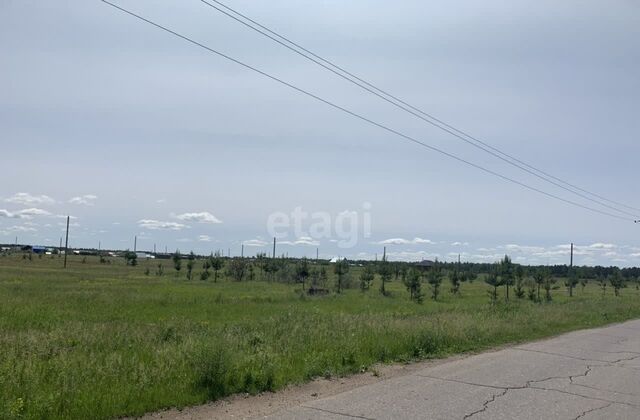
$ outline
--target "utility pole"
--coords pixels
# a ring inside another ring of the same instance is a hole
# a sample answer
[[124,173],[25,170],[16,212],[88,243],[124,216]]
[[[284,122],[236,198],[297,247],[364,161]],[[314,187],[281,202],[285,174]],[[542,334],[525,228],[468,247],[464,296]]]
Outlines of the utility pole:
[[134,236],[134,252],[138,251],[137,250],[137,236]]
[[69,222],[70,218],[68,215],[67,219],[66,228],[65,250],[64,263],[64,267],[62,268],[66,268],[67,264],[68,245],[69,229]]
[[244,256],[244,244],[242,244],[241,247],[241,258],[245,257]]
[[319,257],[319,248],[316,248],[316,262],[318,261]]
[[273,240],[273,257],[275,260],[276,256],[276,237],[274,237]]
[[154,255],[156,255],[156,245],[154,242]]
[[101,241],[99,241],[98,247],[98,251],[101,251]]
[[381,260],[386,261],[386,245],[383,249],[383,259]]
[[575,244],[571,243],[571,247],[570,262],[570,269],[572,269],[573,265],[573,259],[574,245]]

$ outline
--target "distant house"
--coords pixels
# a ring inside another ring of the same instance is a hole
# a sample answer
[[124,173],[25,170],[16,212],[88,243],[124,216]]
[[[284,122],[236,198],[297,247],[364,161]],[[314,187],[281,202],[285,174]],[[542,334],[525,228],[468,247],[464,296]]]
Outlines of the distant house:
[[148,254],[144,252],[136,252],[136,257],[139,259],[154,259],[155,257],[154,255]]
[[427,270],[433,268],[435,264],[435,262],[431,260],[423,260],[419,262],[414,264],[416,267],[422,270]]

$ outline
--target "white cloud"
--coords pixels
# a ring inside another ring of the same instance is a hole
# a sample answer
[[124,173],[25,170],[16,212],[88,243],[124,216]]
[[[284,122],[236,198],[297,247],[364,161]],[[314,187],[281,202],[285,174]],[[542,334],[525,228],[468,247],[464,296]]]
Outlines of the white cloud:
[[93,194],[89,194],[85,195],[79,196],[74,197],[69,200],[69,203],[74,204],[92,206],[95,204],[95,200],[97,200],[97,196]]
[[313,246],[319,246],[319,241],[317,241],[310,237],[301,237],[293,241],[282,241],[278,242],[278,244],[294,246],[298,245]]
[[243,242],[244,247],[245,246],[252,247],[263,247],[267,245],[268,243],[260,239],[250,239],[252,240],[247,240]]
[[545,248],[544,247],[534,246],[526,246],[514,244],[508,244],[503,247],[503,248],[510,252],[529,253],[535,254],[538,253],[545,252]]
[[46,210],[35,208],[27,208],[29,209],[18,210],[20,211],[11,212],[5,209],[0,209],[0,217],[12,218],[21,219],[30,219],[36,216],[49,216],[52,214]]
[[138,225],[142,228],[153,230],[181,230],[190,227],[184,224],[173,222],[161,221],[149,219],[143,219],[138,221]]
[[198,241],[203,242],[211,242],[211,237],[208,235],[199,235],[198,237]]
[[[386,255],[389,261],[393,261],[416,262],[426,259],[434,260],[436,259],[440,259],[441,255],[437,253],[422,251],[398,251],[396,252],[387,252]],[[355,256],[359,259],[368,260],[373,260],[377,257],[379,261],[382,257],[382,253],[377,254],[360,252]]]
[[185,213],[177,215],[172,215],[173,217],[182,221],[201,223],[212,224],[218,224],[222,222],[212,214],[208,212],[194,212],[190,213]]
[[428,239],[418,238],[420,237],[415,237],[414,239],[410,240],[402,238],[392,238],[378,242],[376,244],[385,245],[407,245],[430,244],[434,244],[436,243]]
[[589,244],[589,248],[594,249],[604,249],[608,250],[609,249],[613,249],[617,247],[616,245],[608,243],[594,243],[590,245]]
[[37,229],[33,227],[27,226],[18,225],[14,226],[8,227],[0,231],[5,235],[10,233],[23,232],[37,232]]
[[20,216],[18,214],[7,211],[9,210],[4,209],[0,209],[0,217],[11,218],[20,218]]
[[25,205],[48,205],[56,203],[54,199],[46,195],[32,195],[28,193],[21,192],[13,195],[13,196],[6,199],[4,201],[9,203]]
[[451,246],[459,247],[460,246],[468,246],[470,245],[469,242],[461,242],[457,241],[452,243],[451,242]]

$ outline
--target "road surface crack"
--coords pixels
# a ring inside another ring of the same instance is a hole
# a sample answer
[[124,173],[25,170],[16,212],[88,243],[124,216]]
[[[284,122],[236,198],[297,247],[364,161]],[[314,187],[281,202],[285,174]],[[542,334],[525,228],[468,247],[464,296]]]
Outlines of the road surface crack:
[[592,412],[604,409],[609,407],[614,404],[612,403],[610,403],[603,406],[587,410],[583,412],[579,415],[572,420],[577,420]]
[[323,412],[330,414],[353,418],[368,420],[376,420],[376,419],[363,416],[356,415],[339,412],[334,411],[320,408],[303,405],[302,404],[303,407]]
[[528,349],[517,347],[513,347],[514,351],[515,350],[538,353],[550,355],[567,358],[577,360],[591,362],[610,363],[614,363],[609,361],[597,359],[579,358],[581,357],[572,356],[556,353],[539,350]]
[[510,389],[511,388],[505,388],[503,392],[497,394],[493,394],[491,398],[485,401],[482,408],[471,413],[467,414],[463,417],[463,420],[465,420],[474,416],[487,410],[489,405],[494,402],[495,402],[496,399],[501,397],[505,395]]

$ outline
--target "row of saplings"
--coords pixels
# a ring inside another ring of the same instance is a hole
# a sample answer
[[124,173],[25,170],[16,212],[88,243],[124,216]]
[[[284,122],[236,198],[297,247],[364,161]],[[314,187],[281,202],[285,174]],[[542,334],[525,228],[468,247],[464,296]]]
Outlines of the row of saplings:
[[[411,300],[421,304],[425,297],[422,289],[423,279],[428,283],[431,299],[438,300],[444,278],[449,280],[451,293],[456,296],[460,295],[461,285],[466,282],[473,282],[478,275],[470,271],[464,271],[456,267],[447,271],[436,261],[433,266],[425,270],[414,267],[393,265],[384,259],[380,262],[366,264],[360,272],[359,287],[364,292],[369,291],[377,274],[380,279],[379,292],[385,296],[389,295],[386,285],[395,277],[401,276],[402,281],[408,292]],[[527,270],[524,266],[513,264],[510,257],[506,256],[498,263],[494,264],[484,278],[485,283],[492,287],[488,292],[491,303],[495,304],[498,300],[498,289],[502,286],[505,290],[505,300],[509,301],[511,293],[518,299],[527,298],[535,302],[552,301],[551,291],[558,288],[556,278],[546,269]],[[615,296],[619,296],[620,290],[625,287],[625,279],[618,270],[607,276],[598,276],[597,281],[604,295],[609,284],[613,288]],[[349,264],[345,259],[334,264],[334,271],[336,278],[336,291],[341,292],[347,282]],[[587,283],[587,279],[578,279],[575,271],[571,270],[564,283],[571,298],[574,293],[574,289],[580,284],[583,290]],[[314,273],[309,271],[306,259],[297,264],[297,274],[304,289],[305,279]],[[308,292],[313,293],[315,285],[312,279]],[[636,280],[636,288],[640,290],[640,285]]]
[[[211,255],[201,260],[203,265],[198,277],[203,281],[213,277],[214,282],[218,280],[220,271],[226,266],[225,275],[233,281],[254,280],[263,280],[301,283],[302,291],[311,295],[320,295],[330,293],[327,265],[310,264],[306,257],[292,264],[284,258],[269,258],[264,254],[258,254],[255,259],[239,258],[226,259],[217,253]],[[366,292],[370,290],[376,276],[380,279],[379,293],[388,297],[387,284],[394,279],[401,279],[409,294],[411,300],[421,304],[424,300],[423,279],[428,284],[431,299],[438,300],[445,277],[449,280],[451,294],[459,296],[462,283],[472,282],[478,277],[475,273],[455,268],[445,271],[437,261],[429,268],[425,270],[405,264],[394,264],[383,258],[380,262],[365,264],[360,272],[358,285],[361,291]],[[552,276],[549,270],[543,268],[531,269],[513,263],[507,255],[499,263],[493,264],[483,281],[492,288],[488,292],[491,303],[498,302],[499,288],[503,288],[506,302],[513,296],[518,299],[527,298],[535,302],[552,301],[551,291],[559,288],[556,278]],[[333,264],[334,286],[335,292],[340,293],[345,289],[353,286],[352,279],[349,275],[350,263],[344,259]],[[599,276],[596,280],[604,295],[609,284],[614,291],[615,296],[619,296],[621,288],[626,287],[624,278],[618,270],[607,276]],[[575,288],[579,285],[584,289],[588,279],[578,277],[575,270],[570,270],[564,281],[569,297],[573,296]],[[187,257],[184,266],[187,280],[193,280],[197,258],[192,251]],[[173,267],[178,277],[183,268],[183,259],[178,250],[172,257]],[[161,277],[164,273],[164,268],[161,262],[157,267],[154,274]],[[151,275],[151,270],[147,266],[145,275]],[[135,265],[135,261],[127,261],[128,264]],[[638,281],[635,288],[639,288]]]

